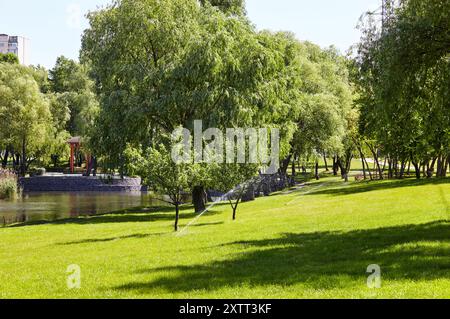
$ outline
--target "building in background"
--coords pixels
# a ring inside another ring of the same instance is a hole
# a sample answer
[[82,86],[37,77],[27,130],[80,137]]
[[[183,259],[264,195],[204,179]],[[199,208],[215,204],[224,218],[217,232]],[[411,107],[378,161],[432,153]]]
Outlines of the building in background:
[[18,58],[20,63],[24,65],[29,65],[29,59],[28,55],[29,49],[29,41],[27,38],[20,36],[11,36],[4,34],[0,34],[0,53],[11,53],[15,54]]

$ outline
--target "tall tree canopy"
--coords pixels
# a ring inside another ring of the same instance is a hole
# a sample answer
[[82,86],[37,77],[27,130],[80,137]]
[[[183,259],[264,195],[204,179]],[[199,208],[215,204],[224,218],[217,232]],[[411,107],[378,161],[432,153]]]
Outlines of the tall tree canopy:
[[296,108],[295,87],[291,84],[289,42],[285,36],[279,36],[268,33],[257,33],[244,17],[227,15],[209,6],[200,6],[194,0],[170,0],[163,3],[155,0],[144,0],[134,1],[125,0],[114,2],[109,8],[89,14],[91,27],[84,33],[81,59],[90,64],[102,99],[102,107],[97,133],[98,148],[104,150],[113,162],[121,163],[123,151],[128,143],[147,146],[158,130],[170,132],[178,126],[191,127],[194,119],[203,119],[205,127],[245,127],[271,125],[280,126],[283,130],[285,145],[289,145],[292,128],[284,119]]
[[[406,161],[410,160],[416,168],[417,177],[420,177],[420,167],[426,167],[428,177],[432,174],[437,161],[437,175],[445,175],[450,153],[450,106],[449,102],[450,72],[450,2],[443,0],[430,1],[408,0],[402,2],[383,17],[383,22],[381,27],[369,18],[364,29],[364,37],[359,46],[357,62],[360,72],[358,83],[361,95],[361,131],[367,139],[376,143],[378,147],[389,159],[390,164],[397,170],[397,162],[401,163],[402,168],[396,174],[402,177]],[[393,7],[392,1],[384,0],[384,7]]]
[[[254,128],[267,127],[280,129],[280,157],[288,163],[294,152],[298,153],[302,143],[308,145],[302,152],[330,150],[341,153],[352,97],[348,84],[345,62],[334,50],[323,50],[310,44],[301,43],[290,33],[257,32],[242,12],[232,8],[243,8],[242,1],[207,1],[183,0],[117,0],[104,9],[89,14],[90,28],[85,31],[82,41],[81,61],[90,66],[101,101],[101,109],[91,140],[95,148],[113,168],[118,167],[123,176],[132,148],[142,152],[161,143],[161,137],[179,127],[193,128],[194,120],[203,120],[203,128]],[[211,171],[198,169],[190,187],[197,194],[202,194]],[[203,205],[196,205],[199,212],[203,209]]]
[[0,139],[20,155],[20,171],[23,176],[26,172],[31,159],[34,160],[45,154],[47,148],[51,143],[53,130],[52,121],[52,116],[48,101],[41,91],[29,68],[14,64],[0,63]]
[[50,91],[54,93],[54,99],[52,105],[60,121],[59,125],[66,130],[73,136],[86,136],[98,112],[99,107],[97,97],[94,91],[94,83],[89,77],[87,67],[63,56],[57,58],[55,67],[49,73]]
[[240,15],[245,14],[245,1],[243,0],[200,0],[201,5],[209,4],[213,6],[217,7],[225,13],[240,14]]

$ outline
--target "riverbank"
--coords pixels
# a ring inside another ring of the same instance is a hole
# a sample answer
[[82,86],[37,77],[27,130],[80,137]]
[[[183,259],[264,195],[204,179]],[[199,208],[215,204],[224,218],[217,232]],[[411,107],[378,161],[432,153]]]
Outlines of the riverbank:
[[[0,228],[0,298],[257,298],[448,298],[450,287],[449,267],[450,263],[450,179],[421,181],[412,180],[350,183],[345,184],[336,178],[328,178],[303,188],[259,199],[240,205],[236,222],[231,221],[231,208],[225,204],[217,206],[188,229],[186,235],[178,237],[172,231],[174,214],[172,209],[127,211],[101,216],[71,219],[44,224]],[[381,266],[382,285],[381,289],[368,289],[366,268],[372,264]],[[81,269],[81,288],[69,290],[67,286],[67,266],[76,264]],[[181,228],[195,218],[191,206],[185,206],[181,215]]]

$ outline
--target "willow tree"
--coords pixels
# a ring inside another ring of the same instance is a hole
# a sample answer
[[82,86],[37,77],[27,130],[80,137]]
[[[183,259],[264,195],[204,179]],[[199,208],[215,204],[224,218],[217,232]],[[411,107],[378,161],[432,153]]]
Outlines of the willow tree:
[[28,169],[31,160],[35,160],[45,154],[52,138],[53,127],[53,123],[48,100],[41,92],[38,84],[35,80],[30,69],[26,67],[12,64],[0,63],[0,138],[13,148],[17,154],[20,154],[20,172],[23,177]]
[[[381,27],[369,20],[363,30],[365,35],[359,46],[357,59],[360,75],[358,82],[362,98],[361,127],[369,140],[374,140],[387,158],[389,163],[389,176],[403,177],[407,160],[412,162],[416,170],[416,176],[420,179],[422,170],[430,177],[436,169],[437,175],[442,176],[446,174],[450,151],[449,138],[449,107],[448,92],[450,73],[449,49],[450,37],[448,30],[450,26],[450,3],[444,0],[430,1],[408,0],[402,2],[383,17],[383,23]],[[384,0],[384,6],[388,7],[392,6],[392,1]]]
[[297,58],[300,62],[300,71],[297,76],[301,79],[301,84],[298,88],[300,96],[299,104],[300,110],[295,120],[296,130],[292,144],[292,157],[313,160],[315,169],[315,177],[319,179],[318,161],[320,157],[333,156],[335,164],[340,166],[343,179],[347,174],[353,153],[351,139],[347,137],[350,133],[350,124],[355,113],[353,109],[353,91],[350,83],[346,59],[340,55],[332,48],[324,50],[313,44],[307,42],[299,44]]
[[203,6],[208,5],[210,5],[218,8],[222,11],[229,14],[236,14],[241,15],[245,14],[245,1],[243,0],[200,0],[200,2]]
[[[134,1],[124,0],[115,2],[106,9],[89,14],[90,26],[83,36],[82,60],[90,63],[102,104],[96,132],[92,139],[103,153],[119,166],[123,164],[123,152],[128,144],[146,149],[160,133],[169,133],[179,126],[193,129],[193,120],[202,119],[204,128],[213,127],[220,128],[273,126],[282,128],[283,141],[291,139],[293,129],[286,119],[295,106],[295,83],[289,79],[289,45],[285,37],[265,32],[259,34],[244,16],[228,14],[209,5],[199,6],[196,0],[171,0],[167,1],[145,0]],[[190,185],[194,188],[202,185]],[[200,212],[203,207],[196,207]]]

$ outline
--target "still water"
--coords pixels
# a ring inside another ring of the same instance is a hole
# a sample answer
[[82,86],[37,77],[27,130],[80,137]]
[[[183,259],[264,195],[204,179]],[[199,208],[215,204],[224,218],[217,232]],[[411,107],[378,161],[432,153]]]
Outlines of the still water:
[[25,193],[21,199],[10,201],[6,201],[0,200],[0,226],[6,224],[36,221],[50,221],[68,218],[75,218],[81,216],[88,216],[105,213],[142,206],[150,207],[153,206],[167,206],[167,203],[160,200],[145,193],[97,193],[93,192],[59,193],[53,192],[51,193]]

